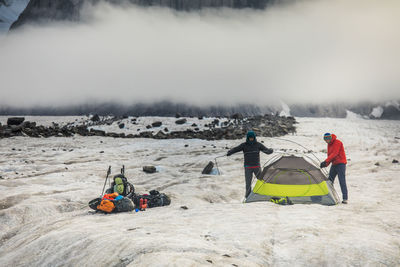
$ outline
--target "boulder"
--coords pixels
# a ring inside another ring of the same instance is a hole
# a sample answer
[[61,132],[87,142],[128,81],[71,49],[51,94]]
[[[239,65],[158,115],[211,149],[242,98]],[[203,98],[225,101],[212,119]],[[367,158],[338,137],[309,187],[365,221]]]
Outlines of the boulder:
[[175,124],[181,125],[186,123],[188,121],[184,118],[182,119],[177,120],[176,119]]
[[161,123],[163,122],[157,121],[152,123],[152,127],[159,127],[163,124]]
[[154,166],[144,166],[143,169],[144,172],[147,173],[155,173],[156,171],[156,167]]
[[98,114],[94,114],[91,118],[90,120],[94,122],[96,122],[100,121],[100,118]]
[[125,124],[123,123],[121,123],[118,125],[120,129],[123,129],[125,126]]
[[393,159],[392,163],[399,163],[399,161],[395,159]]
[[32,128],[36,127],[36,122],[24,121],[22,125],[23,128]]
[[7,124],[9,126],[13,126],[11,125],[17,126],[23,123],[25,119],[24,117],[10,117],[9,119],[8,117]]
[[96,136],[104,136],[106,135],[105,131],[101,130],[96,130],[92,128],[90,131],[90,133],[92,133]]

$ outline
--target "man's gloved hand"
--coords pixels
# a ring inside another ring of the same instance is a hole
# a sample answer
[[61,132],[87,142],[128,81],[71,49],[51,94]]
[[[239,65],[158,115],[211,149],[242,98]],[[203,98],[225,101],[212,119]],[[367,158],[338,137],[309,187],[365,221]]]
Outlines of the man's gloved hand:
[[321,162],[320,167],[320,168],[324,168],[327,167],[327,164],[325,161]]
[[272,154],[273,153],[273,149],[267,149],[266,154]]

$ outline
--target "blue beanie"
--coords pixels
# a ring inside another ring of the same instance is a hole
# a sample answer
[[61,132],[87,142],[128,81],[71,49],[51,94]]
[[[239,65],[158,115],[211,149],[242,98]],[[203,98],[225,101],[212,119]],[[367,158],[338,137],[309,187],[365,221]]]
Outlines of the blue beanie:
[[248,131],[247,134],[247,139],[251,137],[255,138],[256,136],[255,132],[253,131]]
[[332,135],[329,133],[325,133],[323,139],[326,140],[331,140],[332,139]]

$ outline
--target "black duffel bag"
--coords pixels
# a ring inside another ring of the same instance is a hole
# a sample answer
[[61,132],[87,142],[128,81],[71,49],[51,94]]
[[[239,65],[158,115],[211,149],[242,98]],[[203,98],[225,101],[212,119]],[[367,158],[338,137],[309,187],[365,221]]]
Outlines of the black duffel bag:
[[138,195],[140,194],[135,194],[131,197],[136,207],[139,207],[140,203],[140,199],[144,199],[143,200],[147,199],[147,207],[150,208],[164,206],[170,205],[171,201],[169,197],[165,194],[164,193],[160,193],[156,190],[151,190],[148,194]]

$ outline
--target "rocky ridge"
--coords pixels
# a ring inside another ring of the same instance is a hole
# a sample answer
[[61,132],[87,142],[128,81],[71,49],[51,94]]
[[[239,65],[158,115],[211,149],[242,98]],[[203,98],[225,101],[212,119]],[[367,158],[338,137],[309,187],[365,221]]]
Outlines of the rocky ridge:
[[[252,130],[256,132],[257,136],[271,137],[276,136],[282,136],[287,134],[296,132],[295,124],[297,123],[294,117],[282,117],[270,115],[256,116],[244,118],[241,114],[236,114],[223,122],[216,118],[212,123],[207,124],[204,129],[194,128],[192,123],[186,130],[174,131],[164,131],[157,128],[159,127],[151,127],[147,130],[136,134],[128,133],[130,134],[111,132],[90,128],[94,126],[109,125],[115,122],[120,123],[122,117],[102,118],[96,115],[77,125],[71,123],[61,126],[55,123],[48,127],[40,125],[36,125],[36,122],[24,121],[23,117],[19,119],[17,118],[9,118],[7,125],[0,125],[0,138],[5,138],[17,136],[38,137],[36,138],[59,137],[70,137],[75,135],[86,136],[98,136],[120,138],[142,138],[165,139],[190,139],[219,140],[226,139],[231,140],[243,138],[248,130]],[[136,123],[136,118],[131,120],[132,125]],[[175,123],[180,123],[180,118]],[[190,118],[185,119],[190,122]]]

